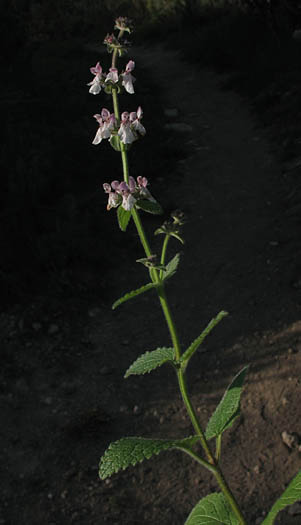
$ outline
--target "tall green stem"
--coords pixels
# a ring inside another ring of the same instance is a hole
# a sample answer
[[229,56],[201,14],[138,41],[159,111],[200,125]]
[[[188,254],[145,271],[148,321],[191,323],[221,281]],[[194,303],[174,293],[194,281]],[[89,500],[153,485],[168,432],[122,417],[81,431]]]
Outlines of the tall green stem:
[[[194,428],[198,436],[203,449],[207,458],[207,461],[199,457],[192,452],[190,454],[213,473],[221,490],[222,490],[239,522],[240,525],[247,525],[245,520],[227,483],[213,454],[210,449],[204,433],[201,427],[188,393],[183,369],[179,364],[177,371],[178,382],[182,397],[184,403]],[[160,302],[170,334],[175,354],[175,359],[178,364],[180,362],[181,352],[180,344],[175,325],[168,303],[163,282],[161,280],[162,276],[157,269],[151,268],[150,274],[152,281],[158,284],[157,289]],[[132,215],[141,243],[148,258],[152,253],[137,208],[132,208]],[[129,170],[126,147],[121,141],[120,147],[123,169],[124,179],[128,184],[129,178]],[[120,116],[117,89],[112,88],[112,92],[113,104],[115,116],[118,122],[120,121]],[[163,245],[161,257],[161,264],[164,264],[166,252],[169,236],[166,236]],[[113,50],[112,67],[116,67],[117,49]]]

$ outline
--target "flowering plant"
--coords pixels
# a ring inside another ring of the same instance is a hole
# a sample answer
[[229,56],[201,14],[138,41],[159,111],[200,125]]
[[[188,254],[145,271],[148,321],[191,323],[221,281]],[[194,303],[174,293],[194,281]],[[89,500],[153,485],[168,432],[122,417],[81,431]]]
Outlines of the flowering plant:
[[[204,340],[228,313],[222,310],[191,343],[186,350],[182,351],[177,332],[167,298],[165,287],[168,280],[176,273],[180,257],[177,253],[168,263],[166,260],[168,244],[171,237],[183,243],[181,228],[185,221],[184,213],[177,211],[155,231],[155,235],[164,235],[160,257],[153,253],[143,227],[139,210],[161,215],[163,209],[148,189],[148,180],[141,176],[135,178],[129,174],[127,151],[131,145],[147,133],[141,122],[143,114],[141,107],[131,112],[123,111],[120,116],[118,96],[123,90],[133,95],[135,78],[131,75],[136,63],[131,59],[119,75],[116,65],[117,57],[123,57],[127,44],[123,37],[125,32],[131,32],[133,24],[125,17],[119,17],[114,23],[119,35],[108,34],[103,42],[107,45],[108,52],[112,54],[112,62],[108,73],[104,73],[99,62],[89,70],[95,77],[88,85],[90,94],[97,95],[103,90],[111,94],[113,103],[113,113],[104,107],[99,114],[93,115],[99,125],[93,142],[94,146],[100,144],[103,139],[108,139],[111,146],[121,154],[123,170],[123,181],[115,180],[103,184],[104,191],[108,196],[107,210],[116,208],[119,227],[125,232],[131,217],[134,221],[146,256],[137,260],[148,269],[149,282],[119,298],[113,305],[113,310],[125,302],[152,289],[156,290],[173,346],[161,347],[143,354],[129,367],[125,374],[126,378],[132,375],[145,374],[167,363],[171,364],[174,369],[183,401],[194,430],[194,435],[179,439],[148,439],[141,437],[127,437],[111,444],[100,460],[99,475],[102,480],[115,473],[163,451],[174,448],[181,450],[213,474],[220,490],[202,498],[192,510],[184,524],[189,525],[208,525],[214,523],[224,525],[247,525],[247,521],[226,480],[220,466],[222,436],[225,431],[231,427],[240,413],[240,398],[244,380],[248,367],[246,366],[235,376],[208,422],[206,429],[202,428],[188,392],[185,373],[188,364]],[[301,498],[301,471],[299,471],[262,522],[262,525],[272,525],[281,509]],[[197,443],[201,445],[202,455],[194,448]]]

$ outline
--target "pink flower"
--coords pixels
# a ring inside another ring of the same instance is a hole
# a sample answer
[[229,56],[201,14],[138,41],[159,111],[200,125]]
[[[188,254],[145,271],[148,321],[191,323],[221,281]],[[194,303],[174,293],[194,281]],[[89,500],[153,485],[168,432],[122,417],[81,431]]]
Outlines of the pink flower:
[[[107,210],[109,210],[113,207],[118,207],[121,202],[121,198],[119,194],[112,191],[111,185],[107,183],[104,183],[103,186],[105,193],[108,193],[109,195],[108,199]],[[117,180],[118,184],[120,183]]]
[[136,201],[136,199],[133,194],[134,194],[136,187],[135,181],[134,180],[132,176],[129,181],[129,185],[124,181],[121,182],[116,190],[117,193],[121,194],[122,198],[122,206],[126,211],[130,211],[133,207]]
[[105,82],[109,81],[113,83],[117,83],[119,79],[118,72],[119,71],[115,68],[110,68],[109,72],[106,76]]
[[121,124],[118,133],[118,135],[121,141],[125,144],[129,144],[136,140],[137,137],[136,137],[131,128],[129,117],[129,113],[127,112],[123,112],[121,116]]
[[103,74],[102,69],[99,62],[97,62],[96,66],[90,68],[90,72],[94,75],[94,79],[89,83],[86,85],[91,86],[88,92],[95,95],[100,92],[103,85],[103,81],[105,77],[105,74]]
[[141,107],[139,106],[137,110],[137,112],[131,112],[130,115],[130,120],[132,129],[137,132],[141,134],[143,137],[146,133],[146,131],[144,127],[141,123],[140,120],[141,120],[143,116],[143,112]]
[[126,66],[125,72],[121,73],[122,83],[125,89],[128,93],[133,94],[134,92],[133,82],[136,80],[134,76],[130,75],[135,66],[135,62],[131,60],[130,60]]
[[138,188],[140,193],[140,197],[144,198],[153,202],[156,202],[147,188],[148,182],[147,178],[146,177],[138,176],[137,179]]
[[99,124],[99,128],[92,143],[92,144],[96,145],[100,143],[103,139],[110,138],[112,132],[115,128],[116,124],[116,120],[115,115],[110,113],[106,108],[103,108],[101,114],[95,114],[94,117]]
[[118,207],[120,204],[125,210],[129,211],[133,208],[136,203],[139,204],[139,199],[147,199],[151,201],[156,202],[146,187],[148,183],[147,179],[141,176],[137,178],[137,181],[132,177],[130,175],[128,183],[124,181],[120,182],[117,179],[110,184],[106,183],[103,184],[104,191],[109,194],[107,209],[109,210],[113,207]]

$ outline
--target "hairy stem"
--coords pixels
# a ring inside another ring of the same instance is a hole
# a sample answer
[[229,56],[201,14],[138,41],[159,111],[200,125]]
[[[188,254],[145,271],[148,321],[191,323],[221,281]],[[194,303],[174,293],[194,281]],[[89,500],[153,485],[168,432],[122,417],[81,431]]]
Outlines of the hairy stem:
[[[211,471],[215,477],[217,482],[228,501],[234,513],[238,519],[240,525],[247,525],[245,520],[233,495],[226,481],[215,457],[210,448],[199,422],[187,390],[186,382],[183,368],[179,365],[177,369],[178,382],[184,404],[191,420],[193,426],[198,436],[203,449],[206,455],[207,461],[199,457],[191,451],[187,452],[191,455],[200,463]],[[160,302],[169,331],[175,353],[175,358],[176,362],[180,363],[181,351],[180,344],[175,325],[166,296],[164,285],[161,281],[162,275],[154,268],[150,268],[150,275],[153,282],[158,284],[157,290]],[[152,253],[137,209],[133,206],[132,215],[140,240],[145,252],[148,258]],[[127,152],[124,144],[120,142],[124,180],[128,183],[129,179],[129,170]],[[116,119],[120,121],[120,116],[117,89],[112,88],[112,94],[114,111]],[[166,236],[163,244],[161,258],[161,264],[164,264],[169,236]],[[117,49],[113,50],[112,67],[115,67],[117,56]]]
[[[168,234],[166,234],[164,239],[162,249],[160,263],[161,265],[165,265],[165,261],[166,255],[167,247],[170,237],[170,235]],[[162,270],[160,270],[160,278],[162,278],[164,273],[164,271]]]

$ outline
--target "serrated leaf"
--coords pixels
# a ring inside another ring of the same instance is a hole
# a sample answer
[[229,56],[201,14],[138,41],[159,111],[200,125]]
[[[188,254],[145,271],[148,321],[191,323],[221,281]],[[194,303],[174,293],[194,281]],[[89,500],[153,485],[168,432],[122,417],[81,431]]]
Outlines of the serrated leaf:
[[146,283],[148,284],[144,285],[138,289],[132,291],[127,293],[113,303],[112,308],[113,310],[121,304],[151,289],[156,287],[158,285],[155,283]]
[[181,358],[181,362],[184,362],[189,360],[202,343],[204,340],[213,329],[224,317],[228,315],[228,313],[227,312],[222,310],[218,313],[216,317],[211,320],[206,327],[202,332],[191,344],[188,348],[183,354]]
[[131,210],[126,210],[120,205],[117,209],[117,213],[118,223],[121,230],[125,232],[126,230],[131,217]]
[[269,513],[265,519],[262,523],[262,525],[271,525],[273,524],[278,513],[286,507],[292,504],[301,499],[301,471],[300,471],[290,483],[284,492],[280,497],[275,503]]
[[239,522],[227,501],[221,493],[213,493],[200,500],[190,513],[184,525],[239,525]]
[[163,210],[160,204],[156,201],[152,201],[145,199],[141,199],[137,201],[136,206],[144,211],[148,212],[149,213],[159,215],[163,213]]
[[105,479],[115,473],[121,470],[124,470],[131,465],[135,465],[145,459],[149,459],[154,455],[156,455],[165,450],[176,448],[185,450],[191,447],[198,439],[198,435],[180,440],[152,439],[137,437],[132,437],[122,438],[121,440],[111,443],[101,459],[99,467],[99,475],[101,479]]
[[221,434],[232,425],[234,421],[240,412],[240,399],[242,387],[248,367],[247,365],[237,374],[225,392],[225,393],[219,404],[210,419],[207,426],[205,435],[208,440]]
[[128,369],[125,374],[125,379],[131,375],[138,375],[148,373],[160,366],[169,361],[173,361],[174,353],[174,348],[168,347],[157,348],[157,349],[153,351],[147,352],[140,356]]
[[164,280],[168,279],[174,275],[177,269],[179,262],[180,258],[180,255],[181,254],[177,253],[166,266],[166,269],[164,270],[163,279]]

